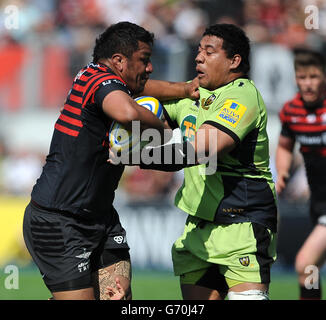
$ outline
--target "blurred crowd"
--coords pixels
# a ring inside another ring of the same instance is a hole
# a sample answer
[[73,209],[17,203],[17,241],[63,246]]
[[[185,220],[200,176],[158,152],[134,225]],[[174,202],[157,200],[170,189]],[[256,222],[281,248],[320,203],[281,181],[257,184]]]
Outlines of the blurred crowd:
[[[293,49],[299,47],[309,47],[317,50],[326,55],[326,1],[322,0],[125,0],[0,0],[0,118],[7,123],[15,119],[12,115],[33,115],[34,122],[40,112],[59,111],[71,84],[72,79],[81,67],[90,61],[96,37],[106,26],[119,21],[131,21],[143,26],[155,34],[156,42],[154,47],[152,60],[154,68],[153,78],[177,81],[192,79],[195,75],[194,59],[199,41],[203,32],[208,25],[216,23],[232,23],[241,26],[247,33],[252,43],[252,65],[251,76],[261,91],[271,115],[275,116],[284,102],[292,97],[296,89],[294,80],[293,61]],[[28,148],[28,137],[24,148],[13,146],[7,132],[0,127],[0,192],[28,195],[41,169],[48,149],[35,151]],[[137,169],[127,169],[121,186],[130,201],[145,201],[166,198],[170,199],[182,180],[182,174],[145,172]],[[298,198],[302,197],[289,192],[289,197]],[[304,173],[300,179],[304,182]],[[303,193],[308,195],[306,188]]]

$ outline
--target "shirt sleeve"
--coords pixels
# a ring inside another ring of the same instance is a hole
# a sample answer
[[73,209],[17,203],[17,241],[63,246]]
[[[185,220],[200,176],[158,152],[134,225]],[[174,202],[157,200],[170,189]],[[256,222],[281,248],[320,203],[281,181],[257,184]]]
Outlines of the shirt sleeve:
[[128,94],[129,95],[131,94],[127,87],[121,80],[117,79],[108,79],[110,80],[105,80],[98,85],[94,94],[94,99],[95,103],[101,106],[102,106],[103,101],[107,94],[111,93],[111,92],[116,90],[120,90]]
[[177,122],[178,115],[177,108],[178,108],[176,100],[174,100],[170,101],[164,102],[163,106],[163,110],[165,121],[166,119],[168,123],[172,130],[173,129],[179,128],[178,121]]
[[295,136],[293,132],[290,128],[289,123],[287,120],[288,118],[285,114],[285,107],[283,107],[279,113],[279,117],[281,124],[281,130],[280,134],[283,136],[290,138],[295,139]]
[[222,106],[215,108],[205,121],[205,123],[212,125],[219,129],[228,134],[238,143],[243,140],[248,133],[255,128],[259,119],[259,110],[258,106],[253,105],[249,105],[245,102],[242,102],[241,99],[225,99],[218,105]]

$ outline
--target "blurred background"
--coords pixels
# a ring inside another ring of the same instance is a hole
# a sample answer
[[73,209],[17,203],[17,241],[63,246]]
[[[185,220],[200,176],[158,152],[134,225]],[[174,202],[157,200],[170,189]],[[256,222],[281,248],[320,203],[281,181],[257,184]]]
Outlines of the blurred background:
[[[301,46],[317,50],[326,55],[326,0],[104,0],[0,0],[0,298],[6,298],[7,291],[1,291],[6,274],[5,267],[13,263],[23,270],[36,270],[22,240],[22,217],[33,186],[40,173],[48,151],[54,125],[76,73],[93,58],[91,56],[96,37],[110,24],[127,20],[143,26],[154,33],[156,38],[152,59],[154,70],[151,78],[175,81],[189,80],[196,76],[194,60],[201,35],[208,25],[222,22],[235,24],[243,28],[251,40],[252,48],[250,77],[254,80],[266,103],[269,117],[270,157],[271,167],[275,178],[274,155],[280,129],[278,113],[283,104],[294,96],[296,89],[293,65],[293,50]],[[183,179],[183,173],[162,173],[154,171],[143,171],[133,167],[126,169],[118,190],[115,204],[127,233],[134,271],[172,272],[170,248],[173,242],[181,234],[186,216],[173,206],[174,196]],[[285,192],[279,200],[280,218],[279,229],[278,260],[272,272],[294,272],[294,256],[311,229],[308,213],[309,192],[301,156],[297,152],[293,167],[293,175]],[[9,297],[30,298],[34,295],[23,296],[15,295]]]

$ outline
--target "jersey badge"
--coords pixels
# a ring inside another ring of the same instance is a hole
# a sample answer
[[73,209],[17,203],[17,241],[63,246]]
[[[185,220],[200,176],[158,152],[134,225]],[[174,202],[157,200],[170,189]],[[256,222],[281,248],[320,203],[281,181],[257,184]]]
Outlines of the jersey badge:
[[222,107],[218,112],[216,118],[226,123],[234,128],[236,127],[243,116],[247,109],[245,106],[233,100],[229,99],[227,99]]
[[209,105],[211,105],[216,98],[215,94],[213,94],[206,99],[203,98],[201,102],[201,105],[203,109],[207,110],[209,109]]
[[250,262],[249,256],[247,256],[239,258],[239,260],[240,264],[246,267],[249,266]]

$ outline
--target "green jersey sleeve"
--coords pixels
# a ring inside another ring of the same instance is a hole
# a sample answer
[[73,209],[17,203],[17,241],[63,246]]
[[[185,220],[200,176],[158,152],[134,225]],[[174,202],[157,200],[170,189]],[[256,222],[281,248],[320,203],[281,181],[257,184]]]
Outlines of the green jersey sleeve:
[[223,99],[212,111],[207,118],[205,122],[210,123],[220,129],[228,133],[233,137],[239,142],[243,140],[246,135],[257,126],[257,122],[259,121],[259,110],[257,104],[247,100],[248,99],[243,99],[239,98],[230,99],[230,98]]
[[178,100],[173,100],[165,102],[164,101],[163,107],[163,111],[165,120],[166,120],[171,128],[171,129],[175,129],[179,127],[178,122]]

